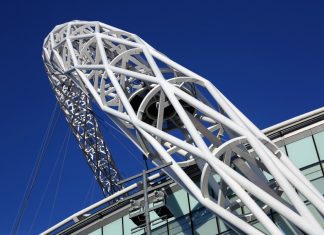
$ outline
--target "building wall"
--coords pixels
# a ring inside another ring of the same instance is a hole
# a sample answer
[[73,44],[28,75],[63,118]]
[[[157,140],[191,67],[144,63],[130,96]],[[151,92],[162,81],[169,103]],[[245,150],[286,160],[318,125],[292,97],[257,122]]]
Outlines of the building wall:
[[[166,221],[161,220],[152,225],[152,234],[176,234],[191,235],[228,234],[235,234],[224,222],[208,210],[203,207],[192,197],[181,188],[167,197],[167,202],[168,207],[172,212],[174,216]],[[292,161],[315,186],[324,195],[324,123],[318,123],[304,128],[276,139],[274,141],[282,151],[284,151]],[[103,226],[88,234],[95,235],[128,235],[133,234],[135,235],[144,234],[143,229],[137,232],[131,233],[131,229],[137,226],[129,219],[127,214]],[[283,230],[285,234],[301,234],[294,228],[289,225],[286,220],[276,213],[269,211],[270,218]],[[314,209],[312,205],[308,206],[324,227],[324,220],[318,212]],[[265,232],[264,228],[260,224],[255,221],[250,221],[254,226]],[[155,212],[151,212],[150,217],[151,221],[159,217],[155,213]],[[247,208],[241,208],[245,213]]]

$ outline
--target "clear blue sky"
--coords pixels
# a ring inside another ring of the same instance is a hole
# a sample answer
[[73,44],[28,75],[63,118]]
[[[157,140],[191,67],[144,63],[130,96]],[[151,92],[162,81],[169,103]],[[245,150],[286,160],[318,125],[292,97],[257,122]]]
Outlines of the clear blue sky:
[[[0,88],[1,102],[1,113],[0,117],[1,133],[0,140],[1,146],[0,183],[1,187],[0,202],[1,213],[0,234],[8,234],[11,228],[29,178],[55,103],[54,95],[51,89],[42,64],[41,53],[43,39],[51,30],[57,24],[76,19],[85,20],[98,20],[138,34],[153,46],[178,62],[209,79],[261,129],[276,123],[323,106],[324,70],[324,5],[322,1],[243,1],[145,1],[85,1],[81,0],[27,1],[7,0],[0,3],[1,34],[0,38],[1,54],[1,84]],[[68,128],[61,114],[58,120],[40,171],[40,176],[31,197],[19,234],[36,233],[103,197],[96,186],[92,189],[94,180],[73,137],[69,141],[65,163],[60,174],[63,158],[60,149]],[[114,131],[107,135],[108,143],[112,145],[112,152],[126,177],[142,169],[141,157],[125,139]],[[141,161],[137,161],[121,146],[116,139],[123,141]],[[48,181],[52,171],[53,175],[52,180]],[[54,167],[58,158],[58,166]]]

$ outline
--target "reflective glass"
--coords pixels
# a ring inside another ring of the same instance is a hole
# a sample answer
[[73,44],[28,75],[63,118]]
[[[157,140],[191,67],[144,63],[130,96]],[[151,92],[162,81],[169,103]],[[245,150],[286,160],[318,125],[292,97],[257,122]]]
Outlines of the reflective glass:
[[322,178],[318,178],[312,181],[311,181],[315,187],[319,190],[320,193],[324,195],[324,177],[320,177]]
[[322,132],[320,132],[314,135],[314,138],[316,145],[319,155],[320,159],[323,160],[324,160],[324,131]]
[[168,225],[169,229],[169,234],[172,235],[192,235],[192,233],[190,217],[191,216],[188,215],[184,216],[177,218],[169,223]]
[[189,196],[189,200],[191,211],[194,211],[202,207],[202,206],[195,198],[190,195]]
[[[150,211],[150,215],[151,227],[152,230],[156,228],[158,228],[166,224],[166,220],[165,219],[161,219],[156,213],[155,211]],[[153,205],[151,202],[150,207],[150,208],[154,206]]]
[[161,226],[151,230],[151,234],[154,235],[164,235],[168,234],[167,228],[168,229],[167,225],[166,224]]
[[143,234],[143,229],[132,233],[132,229],[136,228],[137,226],[129,217],[129,215],[125,215],[127,216],[123,216],[124,231],[124,235],[136,235]]
[[189,209],[187,192],[182,189],[176,192],[171,195],[168,195],[166,198],[166,202],[168,207],[176,218],[187,214],[189,213]]
[[310,210],[312,214],[322,227],[324,227],[324,217],[316,210],[318,209],[315,209],[313,205],[309,204],[308,206],[307,204],[308,209]]
[[276,213],[273,215],[274,219],[274,220],[277,226],[282,230],[285,235],[291,235],[302,234],[299,229],[295,226],[291,225],[286,219]]
[[[230,227],[225,223],[224,222],[222,219],[218,218],[219,231],[220,233],[223,232],[230,230]],[[234,232],[230,231],[230,233],[225,233],[228,234],[235,234]]]
[[[158,220],[152,224],[152,234],[156,235],[165,234],[191,235],[192,231],[198,235],[219,234],[236,234],[220,219],[216,219],[215,215],[202,207],[202,206],[196,199],[189,195],[189,198],[190,208],[188,203],[188,195],[185,190],[180,190],[166,197],[166,202],[168,207],[175,217],[168,220],[168,223],[162,220]],[[310,136],[287,145],[285,149],[284,145],[280,149],[283,153],[287,154],[294,164],[299,168],[301,168],[317,162],[318,160],[316,148],[321,159],[324,160],[324,131],[314,135],[314,140]],[[320,166],[316,165],[303,170],[303,174],[309,179],[322,194],[324,194],[324,180]],[[122,235],[122,228],[123,224],[121,218],[89,234],[92,235],[103,235],[107,234]],[[298,230],[278,214],[274,213],[273,217],[275,222],[285,234],[296,234]],[[124,221],[124,235],[134,235],[144,234],[143,229],[133,233],[130,230],[138,226],[131,221],[128,215],[123,217]],[[324,225],[323,217],[316,211],[312,205],[307,206],[320,222]],[[251,224],[263,232],[267,233],[263,226],[254,220]],[[153,210],[150,214],[151,221],[159,218]],[[219,181],[219,176],[215,175],[214,177]],[[191,208],[191,219],[188,209]],[[316,147],[315,149],[314,141],[315,141]],[[244,212],[247,212],[246,207]]]
[[88,234],[89,235],[102,235],[102,228],[98,229]]
[[302,139],[287,145],[287,149],[289,157],[295,165],[299,168],[309,165],[313,163],[318,162],[318,160],[316,152],[314,143],[311,136],[306,138]]
[[123,231],[122,233],[122,218],[119,219],[114,221],[110,223],[103,227],[103,235],[108,235],[112,234],[117,235],[122,235]]
[[317,179],[317,178],[322,176],[322,172],[319,164],[316,165],[311,167],[307,167],[306,169],[302,170],[302,172],[306,177],[307,179],[311,181],[315,179]]
[[263,225],[258,222],[254,221],[256,222],[251,222],[251,225],[259,230],[265,234],[270,234],[264,227]]
[[192,217],[194,233],[196,235],[216,234],[218,233],[217,225],[215,215],[208,210],[204,208],[202,208],[198,210],[192,212]]

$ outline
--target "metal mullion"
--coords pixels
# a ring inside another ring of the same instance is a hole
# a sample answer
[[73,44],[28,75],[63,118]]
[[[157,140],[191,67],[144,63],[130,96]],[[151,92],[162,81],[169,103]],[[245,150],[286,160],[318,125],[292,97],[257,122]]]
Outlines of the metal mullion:
[[320,157],[317,145],[316,146],[316,142],[314,136],[315,135],[311,135],[313,143],[315,147],[316,152],[318,160],[318,162],[320,166],[322,173],[323,177],[324,175],[324,171],[323,166],[322,166]]

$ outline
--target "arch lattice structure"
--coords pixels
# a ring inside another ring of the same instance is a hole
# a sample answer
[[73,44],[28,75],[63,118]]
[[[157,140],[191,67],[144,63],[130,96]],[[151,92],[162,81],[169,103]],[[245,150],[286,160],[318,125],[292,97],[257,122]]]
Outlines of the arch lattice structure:
[[45,67],[51,84],[57,100],[74,135],[82,151],[85,158],[105,196],[108,196],[120,190],[123,186],[116,184],[122,179],[115,164],[99,127],[98,122],[92,110],[90,100],[87,94],[83,90],[78,87],[71,77],[65,75],[61,69],[45,62]]
[[[319,223],[307,208],[303,201],[305,197],[323,216],[324,212],[324,198],[279,149],[252,123],[209,81],[175,62],[156,50],[136,35],[99,22],[75,21],[56,26],[45,40],[43,50],[43,58],[56,94],[77,138],[80,142],[81,134],[92,137],[105,146],[90,108],[89,100],[94,101],[116,124],[143,153],[157,165],[172,162],[164,171],[202,204],[220,217],[236,230],[249,234],[263,234],[247,222],[257,219],[271,235],[283,233],[266,214],[270,208],[285,217],[294,226],[309,234],[315,235],[324,233]],[[74,125],[73,113],[68,106],[76,100],[82,102],[80,119],[85,123],[85,118],[89,116],[91,127],[87,130],[83,125],[80,132],[78,124]],[[192,162],[196,163],[201,171],[200,186],[196,185],[182,168]],[[62,88],[56,89],[56,84],[66,82],[75,88],[75,96],[63,95]],[[94,172],[102,169],[90,153],[87,159]],[[96,149],[85,150],[86,155]],[[237,208],[244,207],[245,214]]]

